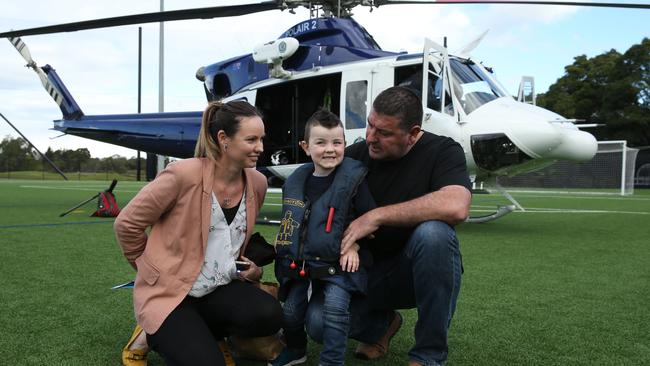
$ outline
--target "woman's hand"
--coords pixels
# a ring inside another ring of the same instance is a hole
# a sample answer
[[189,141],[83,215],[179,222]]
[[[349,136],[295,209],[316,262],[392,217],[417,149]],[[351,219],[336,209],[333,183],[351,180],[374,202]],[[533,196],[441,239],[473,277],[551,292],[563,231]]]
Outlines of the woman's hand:
[[257,266],[253,261],[242,255],[240,258],[240,260],[250,263],[248,269],[238,271],[238,275],[241,280],[251,282],[256,282],[260,280],[263,274],[262,268]]

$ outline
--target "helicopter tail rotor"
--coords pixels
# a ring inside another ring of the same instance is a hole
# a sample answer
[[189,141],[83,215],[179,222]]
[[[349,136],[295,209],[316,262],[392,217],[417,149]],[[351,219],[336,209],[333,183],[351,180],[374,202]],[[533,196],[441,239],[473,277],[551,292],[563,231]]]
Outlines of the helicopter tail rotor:
[[35,71],[39,77],[43,86],[50,95],[61,108],[63,100],[62,94],[60,92],[50,81],[47,76],[40,67],[38,67],[36,63],[32,58],[31,54],[26,44],[18,37],[13,37],[8,39],[17,50],[23,57],[27,63],[25,66]]
[[8,39],[25,60],[27,62],[26,66],[36,72],[43,86],[48,93],[57,104],[61,110],[66,119],[77,118],[83,115],[83,113],[56,74],[54,70],[51,66],[39,67],[33,59],[27,45],[18,37],[12,37]]

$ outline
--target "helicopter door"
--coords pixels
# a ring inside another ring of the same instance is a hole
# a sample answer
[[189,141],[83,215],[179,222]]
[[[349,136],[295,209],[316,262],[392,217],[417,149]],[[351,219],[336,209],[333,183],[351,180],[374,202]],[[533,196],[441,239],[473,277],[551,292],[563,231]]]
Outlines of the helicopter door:
[[347,71],[342,73],[340,102],[340,110],[339,115],[344,125],[345,130],[346,142],[348,145],[365,138],[365,133],[366,121],[369,110],[368,111],[370,92],[370,80],[371,75],[368,69],[363,70],[355,70]]
[[431,113],[425,113],[429,109],[434,110],[454,117],[455,120],[459,121],[459,115],[454,105],[454,96],[452,92],[453,80],[450,73],[449,58],[446,48],[429,39],[425,39],[423,54],[422,79],[422,103],[425,114],[424,118],[425,122],[431,118]]
[[307,120],[318,108],[325,108],[335,111],[339,111],[340,74],[330,74],[332,75],[315,76],[302,79],[285,81],[267,86],[258,89],[255,104],[262,113],[264,117],[266,137],[264,143],[264,152],[258,162],[261,166],[303,163],[310,160],[298,145],[304,135],[304,127]]

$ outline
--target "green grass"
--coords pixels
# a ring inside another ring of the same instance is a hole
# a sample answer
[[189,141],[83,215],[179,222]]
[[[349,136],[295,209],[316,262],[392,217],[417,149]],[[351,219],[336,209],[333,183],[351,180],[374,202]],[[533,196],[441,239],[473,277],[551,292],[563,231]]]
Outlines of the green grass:
[[[457,310],[450,332],[450,365],[645,365],[650,357],[650,245],[650,191],[639,191],[632,197],[516,193],[515,197],[528,211],[513,213],[495,222],[458,226],[465,271]],[[0,180],[0,301],[2,312],[0,321],[0,363],[8,365],[120,365],[120,353],[134,325],[130,290],[109,290],[113,285],[131,280],[133,272],[122,256],[113,236],[112,220],[87,217],[95,208],[94,201],[60,219],[58,215],[107,187],[109,181],[48,181]],[[392,342],[390,356],[380,361],[361,363],[350,356],[357,342],[350,341],[347,365],[406,365],[408,351],[413,341],[412,331],[416,318],[414,310],[403,311],[406,323]],[[137,192],[143,183],[120,181],[115,192],[121,207]],[[487,210],[506,201],[495,195],[475,195],[472,211]],[[315,365],[320,347],[311,343],[308,365]],[[279,206],[266,206],[261,215],[272,218],[277,216]],[[270,240],[278,228],[258,225],[258,229]],[[164,365],[159,357],[152,354],[149,365]],[[280,203],[277,195],[269,194],[268,203]],[[266,280],[272,280],[272,271],[266,269]],[[240,362],[239,365],[263,365],[255,362]]]

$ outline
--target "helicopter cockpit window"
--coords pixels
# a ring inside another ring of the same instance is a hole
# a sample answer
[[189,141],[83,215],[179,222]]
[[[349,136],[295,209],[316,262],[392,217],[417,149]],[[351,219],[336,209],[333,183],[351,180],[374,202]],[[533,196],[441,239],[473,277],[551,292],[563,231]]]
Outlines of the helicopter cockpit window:
[[488,75],[471,60],[465,60],[451,59],[450,63],[453,79],[455,84],[454,91],[464,110],[468,114],[472,112],[479,107],[493,100],[507,95],[492,79],[489,75]]
[[345,118],[345,129],[352,129],[365,128],[367,112],[367,88],[368,82],[364,79],[359,81],[353,81],[346,84]]

